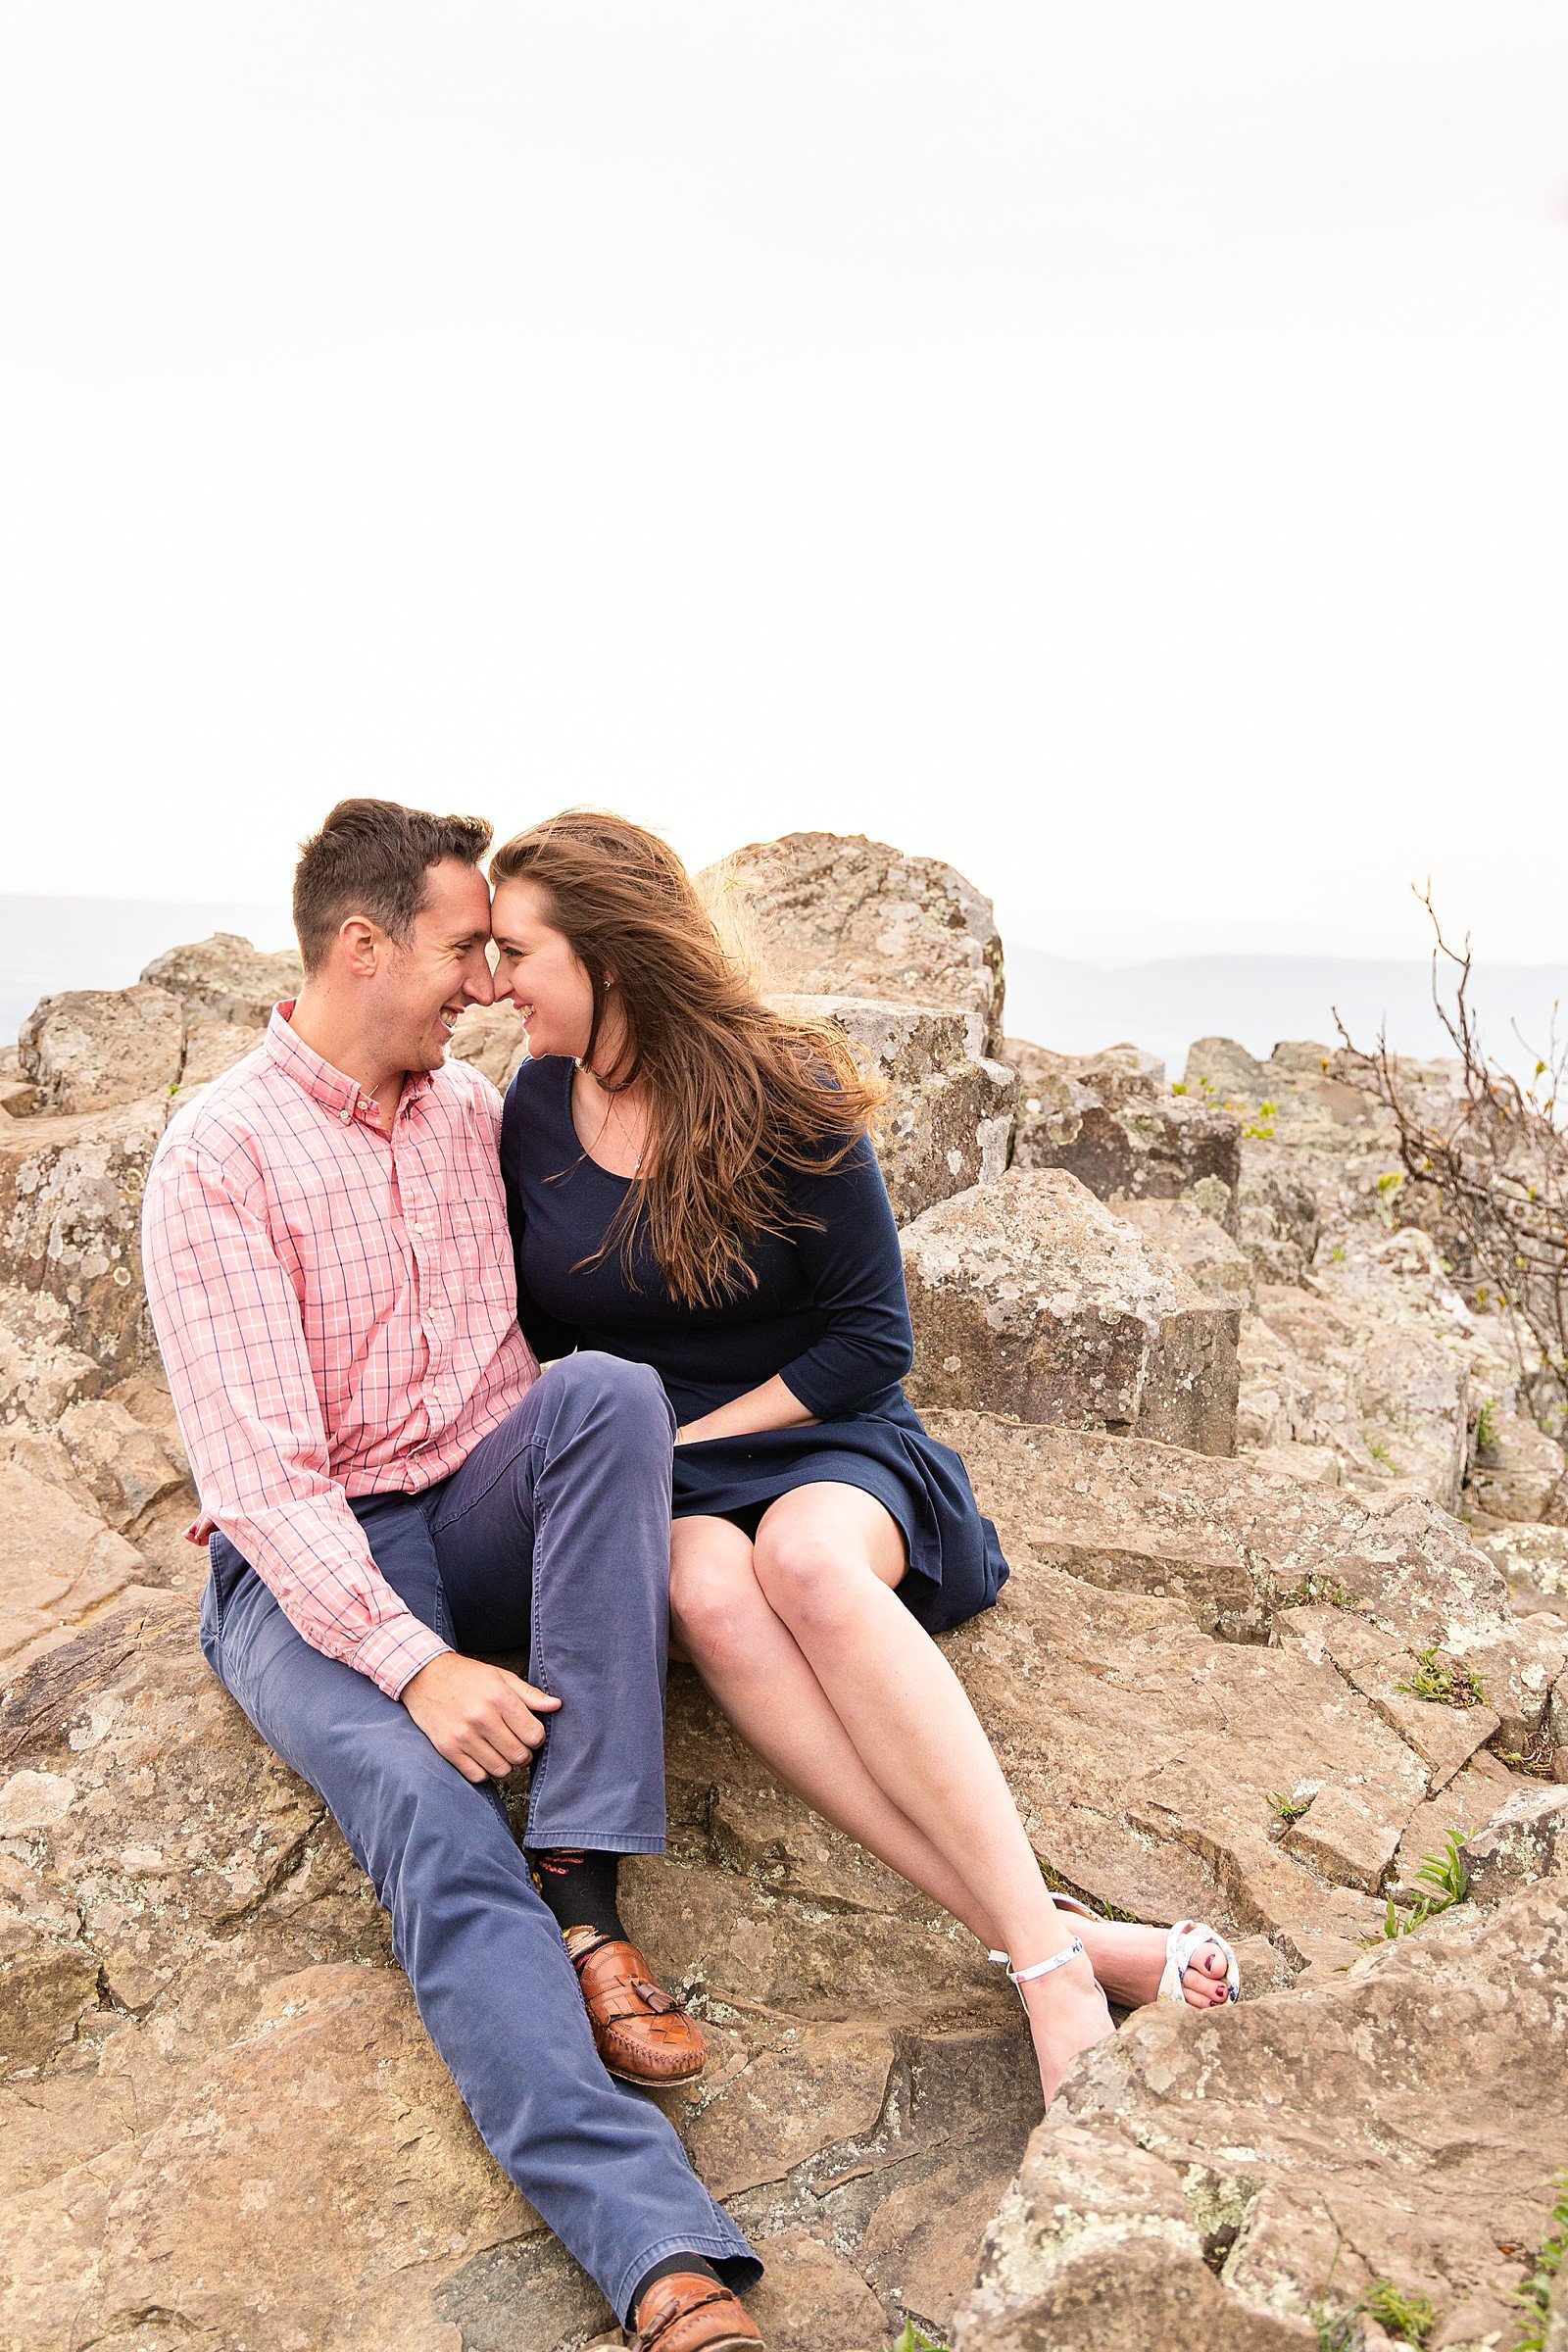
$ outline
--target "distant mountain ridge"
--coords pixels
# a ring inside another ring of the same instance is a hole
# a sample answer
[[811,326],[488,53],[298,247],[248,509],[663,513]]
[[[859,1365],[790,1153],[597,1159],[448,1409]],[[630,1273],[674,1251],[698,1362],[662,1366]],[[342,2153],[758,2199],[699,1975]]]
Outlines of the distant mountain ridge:
[[[1392,1043],[1406,1053],[1428,1057],[1449,1051],[1431,1003],[1429,966],[1418,962],[1230,955],[1171,957],[1102,968],[1018,943],[1005,948],[1007,1032],[1061,1052],[1087,1053],[1125,1039],[1160,1054],[1178,1077],[1193,1039],[1213,1034],[1233,1036],[1261,1057],[1282,1038],[1338,1042],[1333,1009],[1338,1006],[1357,1043],[1370,1044],[1386,1020]],[[0,897],[0,1043],[8,1043],[41,995],[71,988],[122,988],[160,952],[220,929],[240,933],[265,950],[290,944],[292,934],[286,907],[235,902],[179,903]],[[1515,1019],[1532,1047],[1547,1035],[1554,1001],[1568,998],[1568,962],[1545,965],[1491,965],[1478,970],[1475,993],[1488,1041],[1500,1058],[1519,1064],[1527,1057],[1509,1032]]]
[[[1163,1056],[1172,1077],[1179,1076],[1192,1040],[1206,1035],[1232,1036],[1262,1058],[1279,1040],[1314,1040],[1337,1046],[1336,1007],[1357,1045],[1370,1046],[1385,1026],[1392,1046],[1414,1056],[1437,1057],[1452,1053],[1432,1003],[1430,965],[1415,962],[1252,956],[1173,957],[1107,969],[1065,959],[1020,944],[1006,950],[1005,1030],[1059,1052],[1088,1053],[1126,1039]],[[1517,1068],[1545,1047],[1555,1003],[1568,998],[1568,964],[1477,967],[1472,991],[1485,1041],[1499,1060]],[[1516,1021],[1526,1043],[1512,1034]]]

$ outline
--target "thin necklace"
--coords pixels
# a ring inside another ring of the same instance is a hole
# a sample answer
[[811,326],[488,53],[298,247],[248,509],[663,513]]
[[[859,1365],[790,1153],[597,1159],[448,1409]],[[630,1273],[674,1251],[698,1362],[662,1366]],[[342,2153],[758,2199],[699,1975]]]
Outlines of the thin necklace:
[[637,1146],[621,1115],[617,1095],[622,1090],[608,1088],[587,1066],[580,1058],[574,1057],[577,1070],[589,1076],[608,1098],[609,1107],[595,1139],[600,1140],[605,1134],[611,1119],[614,1119],[627,1145],[633,1150],[635,1159],[630,1179],[634,1181],[639,1177],[646,1149],[646,1137],[641,1149]]

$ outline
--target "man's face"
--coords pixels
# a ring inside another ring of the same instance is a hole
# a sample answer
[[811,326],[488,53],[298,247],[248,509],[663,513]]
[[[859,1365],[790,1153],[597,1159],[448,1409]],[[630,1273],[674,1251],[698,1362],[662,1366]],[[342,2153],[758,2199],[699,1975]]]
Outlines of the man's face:
[[457,1018],[468,1004],[491,1004],[495,993],[487,956],[490,933],[489,889],[480,871],[456,859],[444,859],[428,869],[426,902],[416,918],[408,943],[390,942],[373,995],[373,1023],[379,1051],[388,1067],[414,1071],[440,1067]]

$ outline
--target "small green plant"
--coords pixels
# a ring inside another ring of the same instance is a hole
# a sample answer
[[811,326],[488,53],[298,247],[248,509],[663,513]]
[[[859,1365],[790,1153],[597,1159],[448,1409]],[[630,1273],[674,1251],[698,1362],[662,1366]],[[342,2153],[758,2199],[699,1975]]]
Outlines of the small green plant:
[[1328,2299],[1343,2249],[1343,2233],[1339,2238],[1321,2292],[1308,2306],[1308,2317],[1316,2331],[1318,2352],[1360,2352],[1361,2334],[1354,2311],[1337,2310]]
[[1392,1896],[1388,1899],[1383,1936],[1390,1940],[1408,1935],[1465,1898],[1470,1884],[1462,1858],[1462,1838],[1458,1830],[1450,1829],[1446,1835],[1443,1850],[1426,1855],[1415,1873],[1417,1881],[1433,1889],[1430,1894],[1418,1894],[1407,1914],[1397,1914]]
[[1353,1612],[1360,1606],[1353,1595],[1342,1584],[1310,1572],[1301,1578],[1296,1588],[1279,1597],[1277,1605],[1284,1608],[1322,1603]]
[[1522,2308],[1522,2333],[1514,2352],[1544,2352],[1546,2324],[1550,2315],[1556,2279],[1568,2255],[1568,2171],[1558,2176],[1558,2192],[1550,2212],[1551,2228],[1542,2241],[1529,2278],[1515,2296]]
[[1404,1184],[1405,1178],[1403,1169],[1396,1169],[1385,1172],[1377,1178],[1377,1190],[1380,1198],[1387,1201],[1392,1200]]
[[1556,1746],[1549,1715],[1544,1711],[1527,1733],[1526,1743],[1521,1750],[1503,1752],[1502,1760],[1522,1773],[1550,1782],[1560,1779],[1556,1764]]
[[1481,1403],[1476,1424],[1476,1449],[1483,1452],[1489,1450],[1496,1444],[1498,1406],[1495,1399],[1488,1398]]
[[1419,2289],[1403,2290],[1390,2278],[1378,2278],[1365,2299],[1364,2310],[1395,2339],[1419,2347],[1425,2345],[1437,2322],[1438,2313],[1430,2297]]
[[1343,1245],[1336,1244],[1330,1249],[1329,1257],[1332,1262],[1343,1262],[1346,1254]]
[[1187,1094],[1188,1090],[1185,1082],[1173,1082],[1170,1089],[1171,1093],[1178,1096]]
[[1485,1687],[1482,1678],[1472,1669],[1458,1662],[1446,1659],[1434,1645],[1421,1653],[1415,1673],[1411,1680],[1397,1684],[1396,1689],[1422,1699],[1464,1709],[1485,1702]]
[[1384,1442],[1376,1438],[1370,1438],[1367,1442],[1369,1451],[1373,1458],[1386,1468],[1397,1468],[1395,1460]]
[[1270,1791],[1267,1798],[1268,1804],[1283,1824],[1287,1827],[1302,1817],[1308,1810],[1312,1800],[1311,1795],[1285,1795],[1277,1791]]
[[912,2320],[906,2320],[905,2328],[893,2352],[948,2352],[948,2348],[928,2337],[916,2328]]

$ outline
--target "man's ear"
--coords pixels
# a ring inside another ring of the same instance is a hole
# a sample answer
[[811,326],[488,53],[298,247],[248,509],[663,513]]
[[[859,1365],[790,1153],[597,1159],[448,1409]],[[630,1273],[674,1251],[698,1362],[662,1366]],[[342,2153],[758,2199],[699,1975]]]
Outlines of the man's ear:
[[360,980],[373,977],[381,960],[386,942],[385,935],[379,927],[365,917],[356,915],[345,919],[338,934],[339,950],[348,972]]

